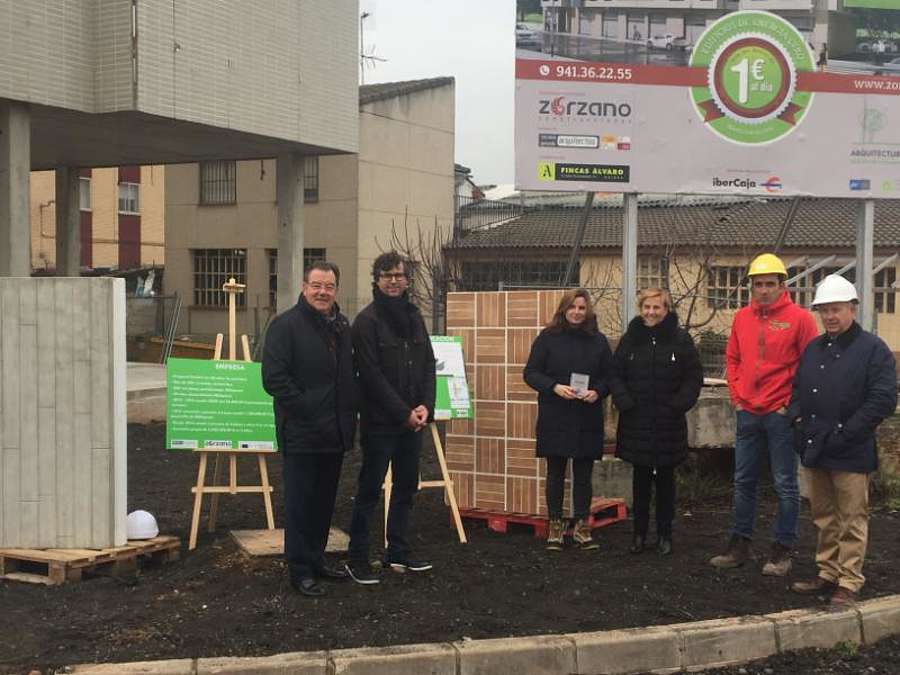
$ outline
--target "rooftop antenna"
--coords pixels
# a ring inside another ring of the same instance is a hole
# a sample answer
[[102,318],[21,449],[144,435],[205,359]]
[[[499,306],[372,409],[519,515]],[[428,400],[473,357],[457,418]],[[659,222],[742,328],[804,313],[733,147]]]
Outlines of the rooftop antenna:
[[375,46],[373,45],[369,54],[365,54],[364,43],[364,20],[372,15],[370,12],[364,11],[360,14],[360,80],[361,84],[365,84],[365,68],[367,63],[371,64],[374,69],[376,62],[386,62],[387,59],[375,56]]

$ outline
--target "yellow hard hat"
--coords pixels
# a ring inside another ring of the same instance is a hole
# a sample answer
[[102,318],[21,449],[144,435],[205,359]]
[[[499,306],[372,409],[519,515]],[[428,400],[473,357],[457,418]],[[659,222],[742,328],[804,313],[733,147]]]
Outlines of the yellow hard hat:
[[781,259],[775,255],[770,253],[765,253],[758,256],[751,262],[747,276],[752,276],[768,274],[777,274],[787,276],[787,272]]

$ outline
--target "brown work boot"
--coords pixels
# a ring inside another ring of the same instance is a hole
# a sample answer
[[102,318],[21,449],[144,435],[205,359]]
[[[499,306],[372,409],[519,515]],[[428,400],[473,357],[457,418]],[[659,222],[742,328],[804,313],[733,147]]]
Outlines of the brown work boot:
[[549,521],[548,534],[546,544],[546,549],[549,551],[563,551],[563,545],[564,527],[562,519],[552,519]]
[[573,534],[573,541],[583,550],[595,550],[599,548],[599,544],[593,540],[591,529],[585,519],[578,519],[575,524]]
[[818,576],[810,580],[794,582],[790,587],[793,592],[804,595],[810,595],[827,594],[832,592],[838,587],[835,583],[822,577]]
[[728,548],[725,553],[720,555],[715,556],[709,560],[709,563],[715,567],[722,569],[729,569],[741,567],[749,556],[750,540],[744,538],[734,533],[729,540]]
[[853,606],[856,602],[859,594],[843,587],[839,586],[833,592],[830,601],[830,606],[833,608],[840,608]]
[[790,548],[784,546],[777,542],[773,542],[770,555],[768,560],[762,568],[762,574],[768,576],[784,577],[790,572],[792,565],[792,552]]

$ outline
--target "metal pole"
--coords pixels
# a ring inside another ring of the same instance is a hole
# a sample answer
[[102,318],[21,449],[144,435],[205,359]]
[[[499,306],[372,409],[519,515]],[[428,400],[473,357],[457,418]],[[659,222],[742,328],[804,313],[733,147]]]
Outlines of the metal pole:
[[794,197],[776,239],[774,247],[774,253],[779,254],[782,248],[794,221],[800,204],[800,197]]
[[360,46],[359,61],[360,59],[360,83],[365,85],[365,74],[364,70],[365,64],[364,41],[364,26],[363,21],[371,15],[367,12],[362,12],[360,15],[359,24]]
[[594,198],[594,192],[587,192],[581,218],[577,227],[575,238],[563,280],[562,287],[568,287],[572,282],[575,270],[580,254],[580,248],[582,243],[587,222],[589,218]]
[[874,200],[859,200],[856,222],[857,229],[856,238],[856,285],[859,301],[857,320],[863,329],[871,331],[874,326],[873,261],[874,219]]
[[636,288],[637,276],[637,245],[638,223],[638,193],[625,193],[623,197],[623,214],[624,218],[623,227],[621,317],[622,335],[626,332],[630,320],[636,314],[635,301],[638,289]]

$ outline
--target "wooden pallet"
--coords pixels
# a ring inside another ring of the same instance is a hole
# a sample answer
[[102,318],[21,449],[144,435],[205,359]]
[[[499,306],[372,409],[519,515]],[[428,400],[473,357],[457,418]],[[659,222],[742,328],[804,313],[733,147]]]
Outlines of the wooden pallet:
[[104,549],[0,549],[0,579],[12,580],[49,585],[57,585],[81,579],[83,574],[95,574],[120,575],[135,571],[140,560],[149,560],[160,563],[178,560],[180,553],[180,539],[173,536],[158,536],[148,540],[129,540],[126,546]]
[[[474,508],[472,509],[461,509],[460,513],[463,518],[468,518],[486,520],[488,528],[495,532],[507,533],[509,523],[532,526],[535,538],[546,538],[548,531],[548,518],[544,516],[531,514],[498,512]],[[621,499],[610,499],[599,497],[594,497],[591,502],[590,515],[588,519],[588,524],[592,530],[625,520],[627,516],[626,503]]]

